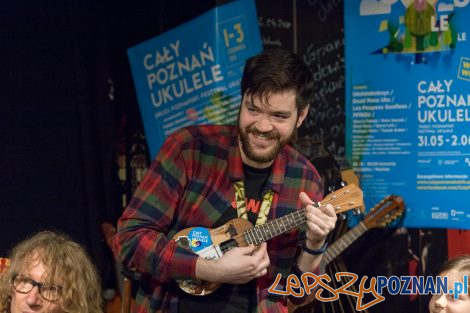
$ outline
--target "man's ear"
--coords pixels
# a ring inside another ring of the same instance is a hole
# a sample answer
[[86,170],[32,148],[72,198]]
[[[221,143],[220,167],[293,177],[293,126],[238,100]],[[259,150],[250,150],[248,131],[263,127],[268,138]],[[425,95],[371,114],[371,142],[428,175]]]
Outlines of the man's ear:
[[302,123],[306,117],[308,113],[309,109],[309,103],[299,114],[298,119],[296,125],[297,128],[301,126]]

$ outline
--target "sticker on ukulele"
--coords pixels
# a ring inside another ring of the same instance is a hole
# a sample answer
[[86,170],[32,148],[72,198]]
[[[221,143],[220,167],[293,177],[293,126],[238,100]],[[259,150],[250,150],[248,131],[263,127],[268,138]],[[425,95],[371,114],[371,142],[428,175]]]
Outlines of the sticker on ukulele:
[[195,252],[199,251],[212,245],[212,240],[209,231],[209,229],[201,227],[196,227],[190,231],[188,235],[189,243],[191,249]]

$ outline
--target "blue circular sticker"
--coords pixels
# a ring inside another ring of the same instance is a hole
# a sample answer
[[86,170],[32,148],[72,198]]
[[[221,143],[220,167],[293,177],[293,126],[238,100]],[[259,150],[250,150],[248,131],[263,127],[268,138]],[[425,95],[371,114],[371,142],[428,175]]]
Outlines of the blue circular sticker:
[[190,246],[191,249],[196,252],[201,250],[212,245],[212,240],[209,231],[209,229],[201,227],[195,227],[190,231],[188,235]]

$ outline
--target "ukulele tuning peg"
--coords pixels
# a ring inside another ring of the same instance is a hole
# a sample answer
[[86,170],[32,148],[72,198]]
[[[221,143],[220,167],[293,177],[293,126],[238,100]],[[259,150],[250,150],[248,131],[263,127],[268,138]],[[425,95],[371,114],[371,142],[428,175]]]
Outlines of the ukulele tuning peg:
[[352,212],[354,216],[360,215],[361,213],[361,212],[357,207],[355,210],[354,208]]
[[346,214],[342,213],[341,214],[340,212],[339,217],[341,220],[346,220],[346,216],[347,218]]
[[341,181],[340,183],[341,187],[343,187],[347,186],[347,182],[345,181]]
[[329,192],[334,192],[335,190],[335,186],[329,186],[328,189]]

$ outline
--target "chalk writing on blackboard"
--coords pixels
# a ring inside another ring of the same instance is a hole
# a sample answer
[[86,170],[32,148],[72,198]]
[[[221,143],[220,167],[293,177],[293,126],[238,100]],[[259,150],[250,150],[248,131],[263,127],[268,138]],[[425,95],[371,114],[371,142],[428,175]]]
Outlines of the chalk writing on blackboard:
[[[309,45],[304,55],[302,55],[304,61],[311,69],[316,83],[314,96],[316,104],[325,105],[325,110],[329,105],[328,96],[334,94],[337,90],[344,89],[344,68],[345,70],[343,49],[344,45],[344,38],[341,38],[317,47],[313,43]],[[317,123],[323,120],[322,115],[319,111],[319,116],[315,116],[311,123]],[[338,113],[343,111],[345,110],[340,110]]]
[[291,37],[290,33],[292,30],[292,23],[288,20],[281,18],[276,18],[259,16],[258,22],[261,32],[262,41],[265,48],[284,48],[283,42],[285,38]]
[[292,23],[288,21],[281,18],[268,18],[261,16],[260,16],[258,20],[259,27],[264,28],[264,27],[268,28],[281,29],[291,29],[292,25]]
[[342,0],[308,0],[309,5],[313,7],[314,7],[317,16],[320,21],[323,22],[327,21],[330,15],[334,15],[335,11],[336,10],[341,7],[342,7]]
[[308,117],[304,121],[304,128],[314,130],[312,131],[306,131],[310,140],[314,142],[323,142],[328,151],[334,155],[337,160],[341,162],[345,152],[344,143],[344,135],[345,131],[344,118],[344,97],[345,79],[344,72],[345,68],[344,59],[344,38],[337,38],[320,45],[313,43],[308,44],[305,50],[301,56],[306,64],[311,68],[315,82],[315,88],[314,99],[310,109]]
[[262,40],[264,48],[265,47],[275,47],[280,48],[282,47],[282,43],[280,39],[274,39],[270,37],[272,36],[262,36]]
[[294,7],[292,1],[278,0],[256,0],[256,3],[258,15],[258,24],[260,31],[264,48],[281,48],[294,51],[295,49],[293,45],[294,31]]

